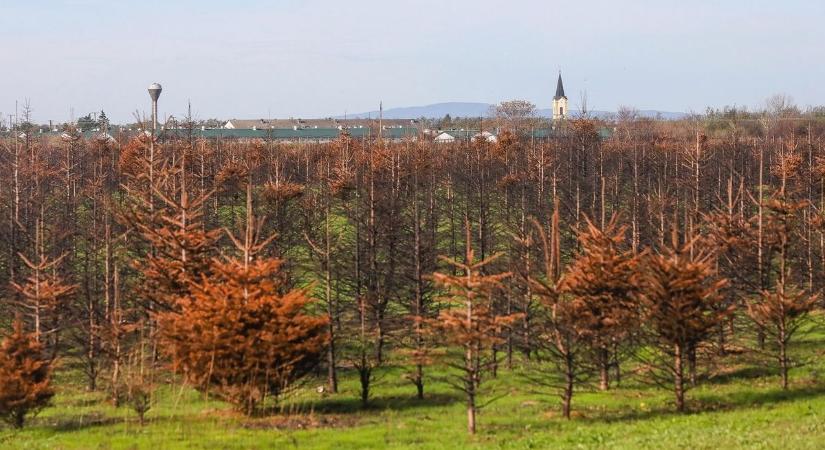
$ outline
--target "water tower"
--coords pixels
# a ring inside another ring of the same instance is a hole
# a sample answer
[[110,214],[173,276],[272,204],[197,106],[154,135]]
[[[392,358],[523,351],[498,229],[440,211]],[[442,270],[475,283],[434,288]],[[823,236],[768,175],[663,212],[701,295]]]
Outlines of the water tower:
[[152,112],[153,134],[157,133],[157,103],[160,95],[162,91],[162,86],[158,83],[152,83],[148,89],[149,94],[152,100]]

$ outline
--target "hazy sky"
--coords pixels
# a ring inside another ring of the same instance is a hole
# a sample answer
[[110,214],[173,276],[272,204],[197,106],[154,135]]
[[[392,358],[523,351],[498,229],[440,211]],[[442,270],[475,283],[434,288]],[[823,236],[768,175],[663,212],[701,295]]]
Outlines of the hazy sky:
[[135,110],[148,111],[147,85],[154,81],[162,82],[161,115],[182,115],[190,98],[197,118],[315,117],[373,110],[383,98],[385,108],[451,101],[495,102],[516,98],[528,99],[543,108],[550,106],[557,73],[561,68],[572,107],[578,107],[581,92],[586,91],[590,109],[614,110],[620,105],[671,111],[702,111],[707,106],[739,105],[758,106],[773,93],[789,93],[800,106],[825,104],[825,0],[605,0],[601,1],[509,0],[391,0],[0,0],[0,113],[13,112],[15,100],[29,99],[37,122],[61,121],[103,109],[115,122],[130,120]]

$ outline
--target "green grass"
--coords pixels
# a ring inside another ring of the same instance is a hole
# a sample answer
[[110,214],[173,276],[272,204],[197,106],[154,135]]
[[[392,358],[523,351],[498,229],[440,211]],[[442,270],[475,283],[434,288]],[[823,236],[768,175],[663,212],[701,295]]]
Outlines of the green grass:
[[588,390],[576,393],[573,420],[561,419],[556,397],[538,395],[516,371],[501,370],[497,379],[488,381],[484,388],[503,396],[479,412],[479,434],[471,437],[466,434],[464,400],[444,383],[430,380],[425,401],[414,399],[414,387],[404,379],[404,367],[385,368],[374,390],[373,406],[366,411],[359,408],[357,379],[352,372],[343,372],[341,393],[323,397],[314,390],[322,381],[312,380],[283,405],[293,414],[277,413],[250,419],[236,414],[224,403],[204,399],[200,393],[170,382],[157,391],[157,402],[147,416],[147,426],[140,427],[133,412],[125,407],[115,409],[103,400],[103,394],[85,392],[77,372],[67,369],[60,374],[55,405],[43,411],[21,431],[0,428],[0,448],[98,449],[117,448],[165,449],[170,448],[248,449],[265,448],[617,448],[683,448],[687,449],[776,448],[790,449],[823,448],[825,434],[825,337],[798,345],[796,350],[807,354],[813,363],[793,371],[790,390],[781,391],[777,375],[765,364],[747,363],[732,356],[722,361],[713,376],[688,393],[690,413],[675,414],[670,393],[629,380],[621,387],[605,393]]

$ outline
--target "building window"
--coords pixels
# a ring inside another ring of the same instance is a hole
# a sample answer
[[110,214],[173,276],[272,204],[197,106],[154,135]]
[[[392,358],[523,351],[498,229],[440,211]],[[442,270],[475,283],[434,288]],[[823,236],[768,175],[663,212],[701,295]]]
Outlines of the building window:
[[564,109],[565,108],[561,107],[559,109],[559,115],[563,116],[564,114]]

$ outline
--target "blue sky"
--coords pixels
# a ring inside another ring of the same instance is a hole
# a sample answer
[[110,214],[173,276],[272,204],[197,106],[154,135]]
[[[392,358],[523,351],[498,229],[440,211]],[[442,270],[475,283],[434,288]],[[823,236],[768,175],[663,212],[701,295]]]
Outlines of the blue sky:
[[519,97],[549,108],[557,72],[561,68],[572,106],[578,106],[581,92],[586,91],[590,109],[613,110],[622,105],[670,111],[702,111],[706,106],[741,105],[758,108],[773,93],[789,94],[800,106],[825,104],[825,2],[818,0],[662,0],[658,1],[454,0],[346,0],[198,0],[0,0],[0,113],[13,112],[15,100],[29,99],[37,122],[62,121],[102,109],[115,121],[129,120],[135,110],[148,111],[147,85],[154,81],[162,82],[161,115],[184,113],[189,98],[198,118],[315,117],[374,110],[382,99],[386,108],[450,101],[496,102]]

